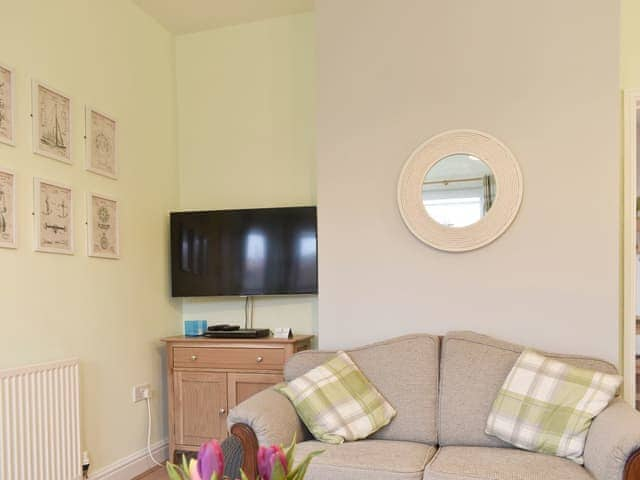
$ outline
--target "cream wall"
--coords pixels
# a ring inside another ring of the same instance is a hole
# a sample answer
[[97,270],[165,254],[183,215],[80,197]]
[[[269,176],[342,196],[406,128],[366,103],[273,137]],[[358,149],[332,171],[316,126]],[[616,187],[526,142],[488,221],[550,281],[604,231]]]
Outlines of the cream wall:
[[[0,31],[0,60],[14,67],[17,75],[17,147],[0,145],[0,165],[17,171],[18,193],[19,249],[0,251],[0,369],[74,357],[81,358],[82,433],[83,447],[92,453],[92,472],[143,448],[146,443],[146,409],[144,403],[131,403],[131,386],[145,381],[152,382],[154,419],[153,442],[167,437],[161,337],[176,332],[180,306],[169,298],[167,212],[178,205],[175,129],[174,54],[173,37],[127,0],[23,0],[2,2],[3,25]],[[31,153],[30,96],[27,79],[33,76],[72,96],[72,150],[75,165],[69,166]],[[32,205],[32,178],[36,176],[69,184],[74,188],[76,255],[72,256],[33,252]],[[120,179],[116,182],[83,170],[83,103],[89,103],[115,116],[119,122]],[[115,196],[121,201],[121,261],[87,258],[85,244],[85,195],[89,190]]]
[[640,88],[640,31],[637,26],[640,24],[640,2],[637,0],[621,0],[621,83],[623,88]]
[[[596,355],[617,362],[619,330],[619,236],[620,178],[619,3],[585,0],[514,2],[507,0],[452,0],[445,2],[405,1],[402,9],[388,0],[320,0],[316,1],[318,118],[318,168],[320,309],[320,347],[345,347],[418,330],[439,334],[451,329],[470,329],[545,349]],[[434,134],[453,128],[469,128],[487,131],[507,143],[519,160],[524,176],[524,199],[519,216],[503,237],[485,248],[465,254],[441,253],[422,244],[404,226],[396,205],[396,182],[404,161],[418,144]]]
[[[308,13],[245,24],[177,37],[176,42],[180,175],[180,208],[184,210],[203,210],[310,205],[315,205],[315,58],[314,15]],[[255,325],[268,327],[289,326],[301,334],[317,330],[317,301],[315,296],[289,296],[285,297],[257,297],[255,308]],[[244,319],[244,298],[205,298],[183,300],[182,319],[206,319],[211,323],[242,323]]]

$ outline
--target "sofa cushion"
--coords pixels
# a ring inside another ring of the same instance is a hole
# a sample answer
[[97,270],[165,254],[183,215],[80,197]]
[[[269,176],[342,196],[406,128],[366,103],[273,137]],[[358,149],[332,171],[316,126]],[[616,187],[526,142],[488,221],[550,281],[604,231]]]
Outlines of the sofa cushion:
[[586,437],[594,417],[607,407],[615,395],[622,382],[622,377],[579,368],[541,355],[531,350],[525,350],[520,356],[504,383],[494,403],[487,422],[486,432],[522,449],[563,457],[582,464]]
[[[441,361],[439,407],[439,429],[438,434],[439,444],[444,446],[453,445],[505,447],[510,445],[485,433],[486,423],[493,403],[507,376],[525,347],[471,332],[450,332],[443,338]],[[579,367],[609,373],[617,373],[616,367],[605,361],[577,356],[549,354],[545,355]]]
[[[389,440],[410,441],[436,444],[437,440],[436,418],[437,410],[439,363],[439,340],[438,336],[422,335],[410,335],[347,351],[350,356],[370,381],[396,410],[397,414],[391,423],[374,434],[371,438]],[[335,352],[304,351],[295,355],[285,365],[285,380],[290,381],[335,356]]]
[[388,424],[397,413],[394,409],[371,383],[345,352],[339,352],[337,356],[291,381],[277,386],[276,389],[288,397],[295,407],[298,414],[315,438],[327,443],[337,444],[366,438]]
[[595,480],[585,468],[569,460],[556,457],[509,448],[467,447],[452,446],[441,448],[427,467],[424,474],[424,480]]
[[419,480],[423,478],[424,468],[436,451],[435,447],[419,443],[378,440],[364,440],[338,445],[329,445],[316,441],[303,442],[297,445],[296,454],[296,463],[303,459],[307,454],[317,450],[325,450],[322,454],[314,458],[309,467],[305,480]]

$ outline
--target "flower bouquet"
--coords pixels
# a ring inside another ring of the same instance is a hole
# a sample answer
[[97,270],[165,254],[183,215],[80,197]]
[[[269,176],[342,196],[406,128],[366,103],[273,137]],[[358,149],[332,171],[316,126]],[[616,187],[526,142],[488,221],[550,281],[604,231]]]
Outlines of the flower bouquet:
[[[310,462],[314,456],[319,455],[322,451],[311,452],[299,465],[294,466],[294,461],[296,442],[294,437],[292,444],[285,449],[275,445],[268,447],[261,446],[257,454],[258,474],[258,480],[303,480]],[[171,480],[225,480],[224,473],[224,459],[222,450],[219,443],[214,439],[201,446],[196,459],[192,459],[188,464],[185,456],[180,467],[167,461],[167,471]],[[249,480],[245,473],[241,471],[241,480]]]

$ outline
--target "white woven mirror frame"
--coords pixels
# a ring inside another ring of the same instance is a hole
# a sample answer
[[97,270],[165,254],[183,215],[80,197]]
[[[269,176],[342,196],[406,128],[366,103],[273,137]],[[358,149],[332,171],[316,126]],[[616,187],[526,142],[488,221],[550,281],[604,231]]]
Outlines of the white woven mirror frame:
[[[428,140],[415,150],[403,167],[398,184],[397,197],[401,215],[408,228],[417,238],[436,249],[452,252],[463,252],[480,248],[492,242],[502,235],[515,219],[521,205],[523,193],[523,181],[521,171],[514,155],[504,144],[492,136],[482,132],[471,130],[452,130],[437,135]],[[477,157],[486,163],[494,173],[497,193],[490,210],[479,222],[465,227],[450,227],[439,224],[428,215],[423,204],[422,189],[425,175],[435,163],[448,156],[457,154],[467,154]]]

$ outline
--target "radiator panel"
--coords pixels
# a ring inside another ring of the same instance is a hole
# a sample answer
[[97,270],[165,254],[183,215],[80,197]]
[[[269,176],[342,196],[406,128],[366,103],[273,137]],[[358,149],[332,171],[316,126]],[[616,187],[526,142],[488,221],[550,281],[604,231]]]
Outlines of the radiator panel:
[[79,364],[77,360],[69,360],[16,369],[0,371],[0,480],[76,480],[81,478],[79,397]]

